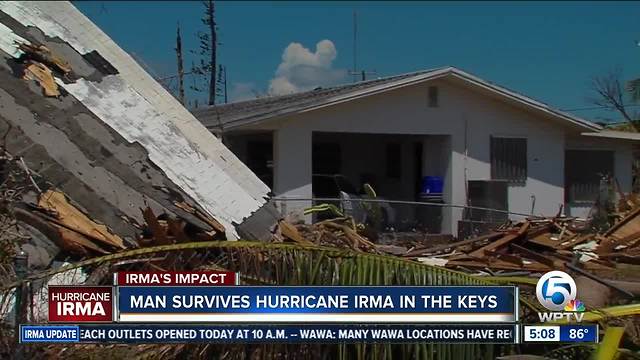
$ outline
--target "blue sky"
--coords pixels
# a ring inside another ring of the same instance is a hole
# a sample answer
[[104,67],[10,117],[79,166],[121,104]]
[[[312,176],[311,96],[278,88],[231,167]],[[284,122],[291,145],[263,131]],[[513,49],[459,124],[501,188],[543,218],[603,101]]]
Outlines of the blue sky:
[[[294,91],[352,81],[347,74],[353,63],[353,10],[358,13],[358,67],[376,71],[378,77],[448,65],[452,65],[562,109],[572,109],[594,106],[586,100],[591,94],[589,84],[591,78],[617,67],[621,69],[625,78],[640,77],[640,47],[635,44],[640,38],[640,2],[313,2],[253,2],[217,1],[216,5],[219,45],[219,62],[227,66],[229,91],[233,101],[260,94]],[[196,33],[205,29],[200,21],[203,7],[199,1],[129,2],[89,1],[75,2],[76,6],[126,50],[142,61],[159,77],[174,75],[177,71],[174,51],[176,24],[181,22],[184,50],[196,49],[198,40]],[[588,119],[617,119],[617,115],[597,110],[585,110],[573,112]],[[186,68],[197,58],[185,50]],[[191,99],[205,96],[189,93]],[[316,45],[322,40],[321,46],[316,52]],[[282,60],[286,48],[287,60]]]

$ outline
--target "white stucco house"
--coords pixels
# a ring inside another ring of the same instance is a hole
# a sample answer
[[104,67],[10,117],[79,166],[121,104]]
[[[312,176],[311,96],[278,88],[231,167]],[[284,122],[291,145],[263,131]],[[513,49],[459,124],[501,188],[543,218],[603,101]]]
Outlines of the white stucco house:
[[[446,204],[501,207],[513,213],[551,216],[561,211],[570,216],[586,216],[597,195],[600,173],[614,176],[622,191],[630,192],[632,184],[632,148],[639,135],[606,130],[596,124],[550,107],[542,103],[453,67],[446,67],[283,96],[263,98],[196,110],[194,114],[211,131],[222,136],[227,146],[272,188],[274,194],[281,198],[311,198],[314,193],[312,178],[315,173],[341,174],[357,185],[366,181],[374,184],[376,191],[387,199],[417,200],[422,176],[440,176],[444,184],[442,200]],[[459,207],[443,207],[440,232],[456,234],[461,220],[474,218]],[[310,206],[311,201],[292,201],[280,205],[285,212]],[[399,208],[397,217],[412,217],[418,212],[414,207]]]

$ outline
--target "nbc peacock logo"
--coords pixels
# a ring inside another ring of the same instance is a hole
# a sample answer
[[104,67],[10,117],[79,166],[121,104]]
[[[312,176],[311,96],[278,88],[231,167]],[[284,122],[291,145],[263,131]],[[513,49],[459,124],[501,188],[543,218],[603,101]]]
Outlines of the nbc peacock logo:
[[536,286],[536,296],[541,305],[553,312],[538,312],[540,322],[554,321],[565,319],[568,321],[574,320],[578,322],[582,321],[584,316],[585,306],[581,301],[576,299],[577,295],[577,287],[573,278],[567,273],[560,271],[552,271],[543,275],[539,280]]
[[579,300],[575,299],[568,302],[564,309],[565,311],[570,312],[583,312],[585,311],[585,307],[583,303]]

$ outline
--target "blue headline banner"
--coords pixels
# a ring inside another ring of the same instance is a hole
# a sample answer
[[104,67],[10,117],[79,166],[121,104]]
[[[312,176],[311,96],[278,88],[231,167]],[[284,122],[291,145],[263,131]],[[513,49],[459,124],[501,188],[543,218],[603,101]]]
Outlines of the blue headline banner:
[[377,286],[283,286],[183,287],[125,287],[118,287],[118,311],[115,318],[120,322],[240,323],[447,323],[464,323],[517,322],[517,290],[513,287],[489,286],[483,287]]
[[226,313],[359,313],[363,312],[372,313],[504,313],[513,314],[516,307],[513,287],[490,286],[474,287],[387,286],[383,287],[369,286],[263,286],[203,287],[130,287],[119,287],[118,304],[120,313],[218,313],[222,311]]

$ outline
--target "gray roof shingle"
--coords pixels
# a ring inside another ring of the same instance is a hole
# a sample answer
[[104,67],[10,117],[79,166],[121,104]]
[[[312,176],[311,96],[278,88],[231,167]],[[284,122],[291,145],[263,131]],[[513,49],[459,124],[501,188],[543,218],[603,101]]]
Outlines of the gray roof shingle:
[[278,113],[289,108],[311,106],[333,97],[367,89],[379,85],[390,83],[435,71],[444,68],[437,68],[398,75],[326,88],[319,88],[312,90],[298,93],[260,98],[252,100],[231,103],[193,110],[192,112],[205,126],[211,130],[219,130],[221,123],[223,128],[227,125],[240,121],[248,120],[255,117],[262,117]]

